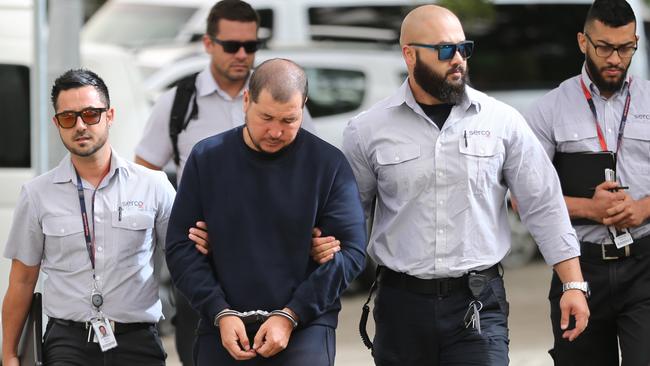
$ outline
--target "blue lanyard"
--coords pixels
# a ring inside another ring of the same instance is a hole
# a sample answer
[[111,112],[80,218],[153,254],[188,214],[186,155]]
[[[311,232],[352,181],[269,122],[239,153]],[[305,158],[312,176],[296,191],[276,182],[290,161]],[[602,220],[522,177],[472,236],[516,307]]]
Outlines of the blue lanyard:
[[[93,235],[91,236],[87,212],[85,202],[83,187],[81,179],[77,171],[75,170],[76,175],[77,179],[77,189],[81,212],[83,226],[86,245],[87,250],[93,271],[93,278],[95,278],[95,264],[94,241],[94,225],[93,228]],[[93,192],[92,208],[94,214],[94,202],[95,192]]]

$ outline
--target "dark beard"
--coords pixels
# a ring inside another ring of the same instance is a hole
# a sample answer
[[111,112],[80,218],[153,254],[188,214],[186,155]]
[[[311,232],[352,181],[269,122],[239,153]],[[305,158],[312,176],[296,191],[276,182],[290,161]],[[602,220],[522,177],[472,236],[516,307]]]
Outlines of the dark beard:
[[[462,99],[464,93],[467,80],[467,71],[459,65],[457,68],[448,70],[444,77],[438,74],[419,59],[419,53],[416,52],[416,62],[413,73],[414,81],[427,93],[443,103],[456,104]],[[446,76],[457,70],[461,70],[462,76],[460,84],[453,84],[447,81]]]
[[627,73],[627,69],[618,68],[623,71],[620,78],[616,81],[608,81],[603,78],[601,72],[592,60],[587,54],[585,60],[588,73],[592,81],[597,87],[601,93],[614,93],[620,90],[626,78]]

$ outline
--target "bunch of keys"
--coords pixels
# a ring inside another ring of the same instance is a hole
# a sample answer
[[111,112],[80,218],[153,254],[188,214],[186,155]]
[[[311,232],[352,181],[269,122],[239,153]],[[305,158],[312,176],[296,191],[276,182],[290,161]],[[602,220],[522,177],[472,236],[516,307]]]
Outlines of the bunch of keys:
[[473,300],[470,304],[468,309],[465,314],[463,320],[466,328],[472,327],[472,328],[477,330],[478,334],[481,334],[480,314],[479,313],[483,306],[481,302],[477,300]]
[[478,313],[482,310],[483,305],[478,299],[488,283],[488,278],[484,275],[476,273],[470,273],[468,276],[468,286],[472,295],[474,300],[471,301],[463,319],[465,328],[471,327],[477,330],[478,334],[481,334],[480,314]]

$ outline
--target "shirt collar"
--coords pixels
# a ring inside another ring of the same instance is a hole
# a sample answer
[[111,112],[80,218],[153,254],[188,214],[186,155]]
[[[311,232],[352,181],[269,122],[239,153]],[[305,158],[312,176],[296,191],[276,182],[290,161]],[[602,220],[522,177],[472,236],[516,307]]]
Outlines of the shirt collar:
[[[588,73],[586,67],[584,63],[581,72],[581,77],[586,86],[587,86],[592,94],[600,96],[600,92],[598,88],[595,84],[591,79]],[[627,91],[627,89],[631,81],[631,77],[629,74],[629,68],[627,73],[626,78],[620,90],[614,93],[613,97],[620,95]]]
[[[388,100],[386,107],[389,108],[396,107],[405,104],[415,112],[423,116],[426,116],[417,102],[414,97],[407,78],[400,87]],[[460,108],[461,111],[468,112],[473,107],[477,114],[480,110],[480,103],[477,92],[473,89],[469,87],[466,87],[461,102],[453,108]]]
[[[53,183],[66,183],[71,182],[75,184],[77,181],[75,169],[72,163],[70,153],[67,153],[60,163],[54,170]],[[110,178],[103,181],[107,182],[110,181],[116,173],[122,172],[128,176],[127,162],[116,153],[114,149],[111,149],[111,160],[109,173],[106,175]]]
[[[210,66],[208,66],[197,75],[197,80],[196,84],[197,94],[200,97],[206,96],[213,93],[216,93],[224,99],[229,101],[234,99],[221,88],[215,80],[210,70]],[[241,97],[246,89],[248,88],[248,84],[250,79],[250,73],[245,84],[236,97]]]

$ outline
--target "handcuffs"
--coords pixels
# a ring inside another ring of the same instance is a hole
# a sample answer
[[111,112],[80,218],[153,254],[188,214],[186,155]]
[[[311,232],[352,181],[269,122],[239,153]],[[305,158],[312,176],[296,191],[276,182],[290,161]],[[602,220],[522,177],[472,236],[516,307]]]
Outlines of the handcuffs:
[[276,316],[281,316],[287,319],[291,322],[294,329],[298,326],[298,322],[289,312],[282,310],[274,310],[270,312],[262,310],[255,310],[251,311],[241,312],[235,310],[225,309],[220,312],[215,316],[214,321],[214,326],[219,328],[219,320],[226,316],[235,316],[241,319],[245,325],[257,323],[264,323],[269,317]]

